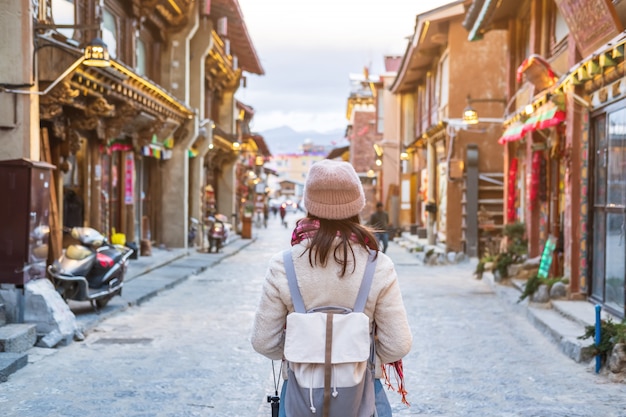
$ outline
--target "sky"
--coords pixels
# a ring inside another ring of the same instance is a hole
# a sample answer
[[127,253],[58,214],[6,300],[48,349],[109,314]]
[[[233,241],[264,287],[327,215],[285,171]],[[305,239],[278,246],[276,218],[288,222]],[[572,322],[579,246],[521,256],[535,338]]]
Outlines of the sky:
[[414,33],[416,15],[451,2],[438,0],[239,0],[247,29],[266,75],[245,74],[247,87],[240,88],[235,97],[256,110],[251,126],[253,131],[260,132],[286,125],[297,131],[327,132],[346,128],[348,121],[346,117],[347,98],[350,92],[350,74],[362,74],[365,66],[372,75],[383,73],[383,57],[387,55],[404,55],[409,37]]

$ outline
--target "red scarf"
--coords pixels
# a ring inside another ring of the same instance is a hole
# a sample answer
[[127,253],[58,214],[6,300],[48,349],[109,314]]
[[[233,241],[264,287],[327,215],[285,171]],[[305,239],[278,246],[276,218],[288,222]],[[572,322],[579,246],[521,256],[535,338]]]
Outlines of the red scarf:
[[[402,396],[402,403],[410,407],[410,405],[406,398],[407,394],[405,387],[403,369],[403,362],[401,360],[395,362],[381,365],[383,378],[387,387],[393,391],[397,391]],[[303,240],[312,238],[318,230],[320,225],[318,220],[304,218],[298,222],[292,233],[291,244],[293,246],[303,241]],[[395,377],[396,387],[393,386],[390,376],[393,370],[395,373]],[[357,242],[356,236],[352,236],[350,240]],[[338,231],[337,235],[341,236]]]

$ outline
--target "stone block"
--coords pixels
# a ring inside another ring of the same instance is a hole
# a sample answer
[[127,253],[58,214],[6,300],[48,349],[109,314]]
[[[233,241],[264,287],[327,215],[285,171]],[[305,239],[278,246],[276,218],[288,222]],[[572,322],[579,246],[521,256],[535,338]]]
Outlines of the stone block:
[[558,283],[553,284],[551,288],[550,289],[550,298],[553,299],[562,299],[567,297],[567,288],[565,284],[561,282],[556,282]]
[[73,339],[73,335],[67,334],[63,334],[58,330],[56,329],[48,333],[37,342],[36,346],[43,348],[53,348],[59,346],[66,346],[70,344]]
[[455,254],[455,257],[454,262],[458,264],[458,263],[462,263],[468,261],[469,259],[463,252],[459,252]]
[[[77,328],[76,317],[70,309],[68,305],[56,291],[50,281],[46,279],[41,279],[28,282],[25,286],[26,294],[24,322],[36,324],[37,328],[37,333],[45,339],[48,334],[52,334],[51,338],[48,338],[49,341],[56,338],[60,341],[67,340],[72,340]],[[48,347],[49,342],[44,345]]]
[[622,373],[626,372],[626,344],[620,343],[614,345],[612,352],[608,358],[607,365],[609,369],[612,373]]
[[532,294],[531,301],[532,301],[536,303],[546,303],[550,301],[550,298],[548,286],[544,284],[543,284],[539,286],[539,287],[533,295]]
[[454,252],[448,252],[446,255],[447,258],[446,259],[448,263],[456,263],[456,253]]
[[5,306],[4,304],[0,302],[0,326],[2,326],[6,324],[7,323],[6,310]]
[[0,284],[0,301],[4,306],[4,314],[6,323],[13,323],[19,321],[18,302],[18,292],[19,290],[9,286]]
[[512,264],[507,267],[507,273],[509,277],[511,277],[516,278],[520,272],[522,268],[522,264]]
[[539,256],[540,257],[530,258],[525,260],[522,265],[523,265],[523,269],[538,269],[541,261],[541,257]]
[[0,352],[0,382],[6,382],[9,375],[24,367],[28,364],[28,355],[24,353],[6,352]]
[[7,325],[0,327],[0,352],[8,352],[19,353],[24,352],[34,346],[37,339],[36,326],[33,324],[7,324]]

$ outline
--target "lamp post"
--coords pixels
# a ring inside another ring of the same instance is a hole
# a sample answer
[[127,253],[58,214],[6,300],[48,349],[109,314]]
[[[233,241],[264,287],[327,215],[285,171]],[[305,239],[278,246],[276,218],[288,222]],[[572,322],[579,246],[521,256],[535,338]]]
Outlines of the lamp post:
[[[479,168],[478,164],[479,150],[478,146],[470,143],[466,147],[466,153],[464,162],[465,168],[465,183],[466,195],[465,199],[466,233],[465,239],[467,256],[478,256],[479,252],[478,201],[479,193]],[[472,106],[473,103],[499,103],[507,107],[507,101],[503,98],[484,98],[472,99],[469,94],[466,99],[467,105],[463,112],[462,119],[448,120],[448,134],[450,142],[447,159],[447,166],[448,180],[452,181],[453,179],[450,174],[451,160],[454,150],[455,141],[460,130],[471,130],[471,126],[481,123],[500,124],[504,122],[504,118],[497,118],[479,117],[478,112]]]

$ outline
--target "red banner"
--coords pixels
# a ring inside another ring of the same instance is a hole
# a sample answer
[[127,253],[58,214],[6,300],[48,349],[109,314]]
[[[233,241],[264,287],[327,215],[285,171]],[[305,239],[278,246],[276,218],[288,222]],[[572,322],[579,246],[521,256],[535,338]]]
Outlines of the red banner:
[[132,152],[126,153],[125,164],[125,171],[124,176],[125,182],[124,187],[124,201],[126,205],[133,205],[134,183],[134,156]]

